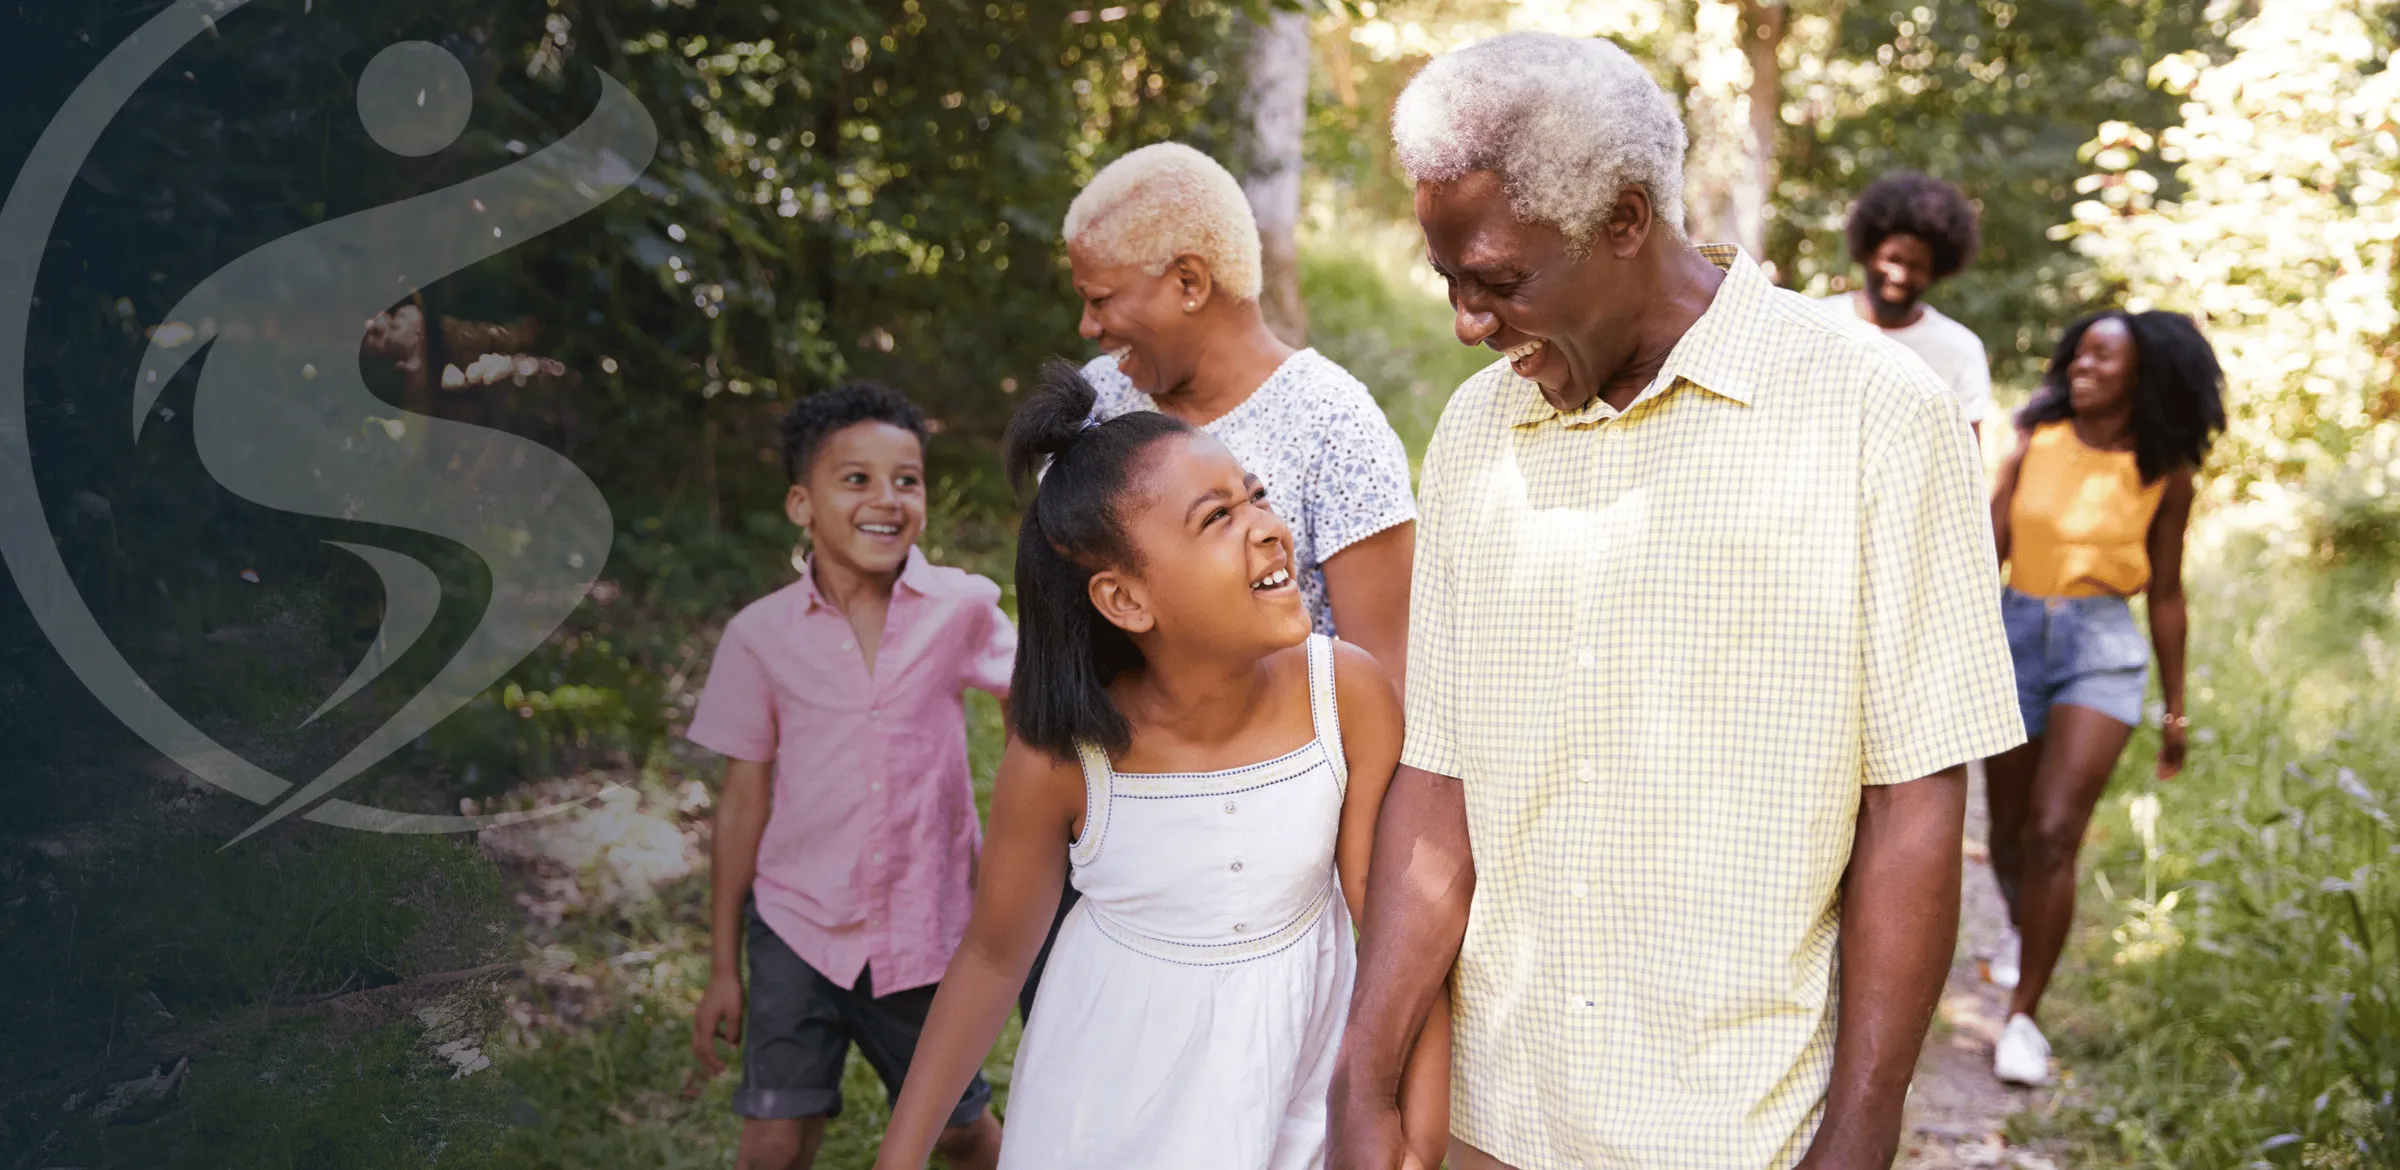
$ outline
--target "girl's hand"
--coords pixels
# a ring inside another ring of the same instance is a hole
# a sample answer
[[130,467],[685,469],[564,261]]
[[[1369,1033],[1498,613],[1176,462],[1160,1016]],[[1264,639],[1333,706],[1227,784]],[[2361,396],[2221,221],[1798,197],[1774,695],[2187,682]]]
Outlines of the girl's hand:
[[2156,775],[2159,780],[2171,779],[2181,772],[2185,762],[2188,736],[2188,720],[2181,715],[2169,714],[2162,721],[2161,745],[2156,766]]
[[738,1047],[741,1042],[744,1016],[744,990],[737,973],[721,969],[713,975],[697,1010],[693,1026],[692,1052],[711,1078],[725,1071],[726,1063],[716,1052],[715,1039],[721,1034],[727,1043]]

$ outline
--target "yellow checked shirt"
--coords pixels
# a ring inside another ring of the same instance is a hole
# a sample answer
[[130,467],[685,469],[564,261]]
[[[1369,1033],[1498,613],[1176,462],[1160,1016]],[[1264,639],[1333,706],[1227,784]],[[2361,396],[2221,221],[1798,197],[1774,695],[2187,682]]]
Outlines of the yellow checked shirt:
[[1729,277],[1654,381],[1622,414],[1599,402],[1564,416],[1502,362],[1466,381],[1447,406],[1424,464],[1412,607],[1405,763],[1464,781],[1477,881],[1456,976],[1454,1133],[1521,1170],[1573,1167],[1785,1168],[1800,1159],[1821,1119],[1835,1042],[1840,882],[1851,853],[1861,786],[1906,782],[2022,742],[1979,465],[1953,397],[1925,366],[1888,341],[1843,328],[1810,300],[1775,287],[1734,247],[1702,249]]

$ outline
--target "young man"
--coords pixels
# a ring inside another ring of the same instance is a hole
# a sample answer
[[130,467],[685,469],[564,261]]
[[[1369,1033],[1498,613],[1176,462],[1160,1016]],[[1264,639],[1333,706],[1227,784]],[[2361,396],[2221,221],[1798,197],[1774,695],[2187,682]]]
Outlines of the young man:
[[1854,205],[1846,229],[1851,256],[1864,268],[1864,287],[1843,296],[1858,317],[1920,356],[1958,397],[1961,414],[1980,438],[1980,425],[1993,404],[1986,351],[1976,333],[1922,301],[1930,287],[1972,263],[1980,244],[1976,212],[1956,186],[1914,172],[1894,172],[1869,185]]
[[[714,1045],[719,1036],[742,1047],[742,1083],[732,1106],[745,1119],[737,1170],[807,1170],[840,1099],[847,1050],[855,1042],[896,1100],[941,975],[965,931],[980,835],[967,760],[963,692],[971,686],[1006,698],[1017,640],[990,579],[928,563],[915,546],[925,522],[924,418],[902,395],[877,383],[852,383],[803,400],[783,420],[788,517],[812,537],[800,580],[744,608],[727,624],[687,737],[728,757],[713,841],[712,978],[694,1019],[693,1052],[712,1074],[724,1067]],[[955,1168],[995,1166],[1001,1129],[988,1109],[992,1091],[978,1075],[950,1113],[937,1147]],[[750,979],[746,995],[740,965],[746,949]]]

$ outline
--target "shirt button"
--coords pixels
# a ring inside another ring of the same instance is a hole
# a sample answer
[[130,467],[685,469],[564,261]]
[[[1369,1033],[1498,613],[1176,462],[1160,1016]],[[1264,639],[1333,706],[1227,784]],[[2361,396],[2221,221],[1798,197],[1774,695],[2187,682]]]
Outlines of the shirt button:
[[1224,803],[1223,809],[1225,813],[1230,814],[1234,813],[1237,807],[1236,802],[1229,800]]
[[1592,650],[1584,649],[1578,652],[1576,660],[1578,667],[1589,668],[1595,665],[1596,656]]
[[1241,872],[1243,869],[1243,863],[1237,860],[1231,863],[1230,868],[1232,872]]
[[1577,780],[1583,783],[1593,783],[1596,779],[1596,769],[1589,759],[1575,761],[1575,773]]
[[882,863],[885,859],[885,855],[881,852],[876,852],[872,854],[872,860],[877,863]]
[[854,642],[851,640],[845,640],[842,644],[842,649],[846,651],[854,649]]
[[1237,933],[1246,933],[1248,926],[1244,923],[1235,923],[1232,929]]
[[880,781],[871,782],[871,791],[876,792],[880,792],[884,789]]
[[1570,895],[1576,899],[1582,899],[1588,895],[1588,886],[1586,882],[1578,880],[1570,883],[1569,888]]

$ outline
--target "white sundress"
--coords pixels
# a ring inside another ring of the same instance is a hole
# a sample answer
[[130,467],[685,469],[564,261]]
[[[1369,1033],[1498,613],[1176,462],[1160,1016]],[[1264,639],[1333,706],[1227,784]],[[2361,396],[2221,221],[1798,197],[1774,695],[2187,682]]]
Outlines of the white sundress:
[[1062,926],[1016,1057],[1000,1161],[1001,1170],[1306,1170],[1324,1165],[1327,1093],[1356,970],[1350,921],[1337,885],[1334,852],[1347,778],[1336,712],[1331,642],[1312,634],[1306,648],[1315,739],[1280,758],[1229,770],[1181,774],[1116,774],[1097,747],[1080,748],[1087,788],[1085,827],[1070,851],[1072,884],[1083,895]]

